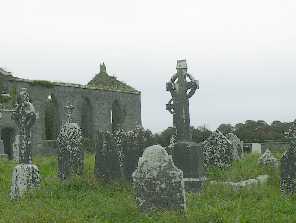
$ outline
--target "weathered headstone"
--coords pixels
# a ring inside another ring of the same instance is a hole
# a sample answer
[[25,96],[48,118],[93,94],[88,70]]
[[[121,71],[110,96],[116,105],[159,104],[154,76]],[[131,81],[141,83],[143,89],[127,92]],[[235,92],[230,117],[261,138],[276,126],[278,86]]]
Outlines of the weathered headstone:
[[280,188],[281,192],[285,193],[286,194],[295,194],[296,192],[296,120],[295,120],[287,133],[287,136],[290,142],[290,146],[288,150],[283,156],[281,159],[281,173]]
[[32,164],[31,143],[31,129],[34,124],[36,120],[36,114],[35,109],[33,105],[30,101],[28,92],[26,88],[22,88],[19,93],[17,97],[17,105],[15,110],[12,114],[12,118],[15,122],[17,127],[17,132],[19,137],[17,143],[18,143],[17,147],[19,148],[17,156],[19,157],[18,162],[21,163],[14,168],[12,176],[12,180],[11,193],[10,192],[11,199],[17,199],[21,198],[24,193],[29,189],[38,188],[40,184],[40,180],[39,171],[38,167]]
[[82,137],[82,133],[81,129],[78,124],[72,121],[72,115],[74,107],[71,105],[65,107],[67,115],[67,121],[62,127],[59,134],[57,139],[58,151],[58,175],[61,180],[64,180],[76,175],[83,175],[84,159],[84,154],[81,148]]
[[209,138],[202,143],[202,149],[204,157],[204,161],[205,167],[213,166],[221,168],[225,168],[231,166],[233,159],[233,147],[229,140],[218,130],[216,130],[211,134]]
[[233,147],[233,158],[234,160],[238,160],[242,158],[243,152],[243,143],[236,135],[232,133],[228,133],[226,136],[227,138],[231,143]]
[[158,145],[154,145],[145,149],[143,156],[139,159],[138,166],[133,175],[133,184],[136,195],[136,202],[141,211],[146,212],[157,210],[175,210],[183,212],[186,208],[185,190],[184,189],[183,172],[175,166],[171,156],[168,155],[165,149]]
[[18,164],[14,169],[12,174],[12,178],[11,195],[10,193],[11,199],[18,199],[22,197],[24,193],[30,190],[34,189],[39,188],[40,184],[40,177],[39,170],[37,166],[32,164]]
[[259,157],[258,162],[261,165],[265,166],[278,167],[279,162],[278,161],[272,154],[270,150],[269,149],[265,149],[267,150]]
[[190,130],[189,99],[193,96],[195,92],[199,87],[198,81],[195,80],[191,75],[187,73],[187,65],[186,60],[178,60],[176,70],[177,68],[177,73],[173,75],[169,82],[166,85],[166,90],[170,92],[172,97],[166,106],[166,108],[173,116],[173,123],[176,130],[176,142],[172,151],[172,154],[175,165],[182,170],[185,178],[187,178],[185,182],[186,190],[193,191],[200,191],[202,182],[201,180],[204,176],[203,165],[203,155],[201,151],[200,145],[199,145],[192,141],[192,138]]
[[132,130],[126,131],[122,129],[118,129],[113,132],[109,132],[99,133],[96,148],[96,154],[95,175],[98,177],[104,178],[105,180],[109,180],[119,178],[130,180],[133,173],[137,166],[138,159],[142,154],[145,148],[150,145],[149,140],[152,134],[151,132],[142,128],[138,127]]
[[122,160],[123,153],[119,150],[113,136],[111,132],[105,132],[103,133],[99,133],[98,136],[96,147],[95,168],[94,172],[96,177],[102,178],[105,180],[109,180],[119,178],[121,178],[123,174],[123,168],[122,170],[123,165]]

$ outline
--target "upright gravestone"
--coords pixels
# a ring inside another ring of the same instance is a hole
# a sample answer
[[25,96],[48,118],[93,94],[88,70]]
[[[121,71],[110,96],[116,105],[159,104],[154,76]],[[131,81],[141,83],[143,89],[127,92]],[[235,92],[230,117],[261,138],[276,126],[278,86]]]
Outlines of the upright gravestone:
[[137,206],[144,212],[147,212],[155,210],[175,210],[183,212],[186,208],[184,184],[183,179],[183,172],[175,166],[171,156],[168,155],[165,149],[158,145],[154,145],[145,149],[143,156],[139,159],[138,166],[133,175],[133,185],[135,190]]
[[111,132],[107,132],[101,133],[101,131],[98,135],[96,146],[95,167],[94,172],[96,177],[101,178],[108,181],[109,180],[123,177],[123,164],[122,160],[123,158],[123,154],[120,148],[115,141],[115,140],[112,133]]
[[98,138],[96,146],[95,176],[108,180],[119,178],[130,180],[135,169],[136,169],[139,157],[141,156],[144,150],[150,143],[149,141],[152,134],[151,132],[142,128],[138,127],[132,130],[126,131],[122,129],[117,129],[111,133],[111,132],[98,133]]
[[238,160],[242,158],[243,152],[243,143],[236,135],[232,133],[228,133],[226,136],[228,140],[229,140],[233,147],[233,158],[234,160]]
[[211,134],[209,138],[202,143],[202,149],[204,157],[204,163],[205,167],[214,166],[220,168],[225,168],[231,166],[233,159],[233,147],[229,140],[218,130],[216,130]]
[[191,75],[187,73],[187,65],[186,60],[178,60],[176,70],[177,68],[177,73],[172,76],[171,80],[167,83],[166,88],[171,94],[172,98],[165,107],[173,116],[173,123],[176,130],[176,141],[172,150],[172,154],[175,165],[183,171],[185,183],[186,190],[193,191],[199,191],[201,188],[202,180],[204,176],[203,165],[203,156],[201,149],[199,145],[192,141],[192,137],[190,131],[189,101],[190,97],[191,98],[199,87],[198,83]]
[[287,137],[289,138],[290,144],[288,151],[285,153],[281,159],[281,173],[280,188],[281,192],[285,193],[286,194],[295,194],[296,192],[296,120],[295,120],[292,125],[289,129],[287,133]]
[[72,114],[74,109],[75,108],[71,105],[65,107],[67,115],[67,119],[65,124],[62,127],[59,134],[57,139],[58,149],[58,175],[61,180],[64,180],[74,175],[82,175],[83,171],[84,161],[84,154],[81,148],[82,134],[81,129],[78,124],[72,121]]
[[17,133],[19,141],[17,146],[19,147],[18,154],[19,158],[18,161],[20,164],[15,167],[12,174],[11,199],[17,199],[21,198],[24,193],[29,190],[40,186],[40,179],[39,170],[37,166],[32,164],[31,143],[31,129],[34,124],[36,120],[36,113],[35,109],[33,105],[30,101],[29,95],[26,88],[22,88],[19,93],[17,97],[17,103],[15,111],[12,114],[12,118],[15,122],[17,127]]

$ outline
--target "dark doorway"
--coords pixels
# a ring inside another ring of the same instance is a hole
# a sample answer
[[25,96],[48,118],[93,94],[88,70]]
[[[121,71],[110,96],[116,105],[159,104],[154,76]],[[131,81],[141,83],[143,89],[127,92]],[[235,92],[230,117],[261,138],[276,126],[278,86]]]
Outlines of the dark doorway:
[[47,101],[45,108],[45,139],[48,140],[56,140],[58,134],[60,121],[59,117],[58,108],[58,104],[56,99],[52,94],[48,96]]
[[15,134],[15,130],[12,128],[3,128],[1,131],[1,138],[3,141],[4,146],[4,150],[5,154],[7,154],[9,159],[13,159],[13,145]]

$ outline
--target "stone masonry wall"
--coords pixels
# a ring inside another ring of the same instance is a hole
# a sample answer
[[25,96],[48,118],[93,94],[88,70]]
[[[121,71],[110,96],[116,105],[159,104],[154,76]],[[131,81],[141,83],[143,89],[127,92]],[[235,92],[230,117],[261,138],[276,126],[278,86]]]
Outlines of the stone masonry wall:
[[[90,102],[90,108],[92,111],[92,122],[93,136],[95,136],[98,131],[102,131],[111,130],[111,116],[112,104],[116,99],[119,103],[126,111],[125,121],[121,124],[123,129],[132,129],[139,125],[141,126],[141,94],[139,93],[114,91],[110,90],[106,90],[90,89],[80,85],[64,84],[55,84],[49,87],[45,86],[32,84],[31,82],[24,80],[13,80],[9,78],[6,78],[1,75],[0,77],[3,84],[8,90],[16,86],[17,90],[23,87],[27,87],[37,112],[37,120],[32,130],[33,153],[39,152],[42,140],[45,140],[45,113],[48,96],[51,95],[56,99],[59,121],[59,127],[63,124],[63,120],[65,120],[64,113],[64,106],[70,103],[76,108],[73,114],[73,120],[80,124],[82,117],[82,106],[84,101],[87,100]],[[8,111],[2,118],[0,125],[1,130],[2,129],[8,126],[14,127],[13,123],[10,119],[10,115]]]

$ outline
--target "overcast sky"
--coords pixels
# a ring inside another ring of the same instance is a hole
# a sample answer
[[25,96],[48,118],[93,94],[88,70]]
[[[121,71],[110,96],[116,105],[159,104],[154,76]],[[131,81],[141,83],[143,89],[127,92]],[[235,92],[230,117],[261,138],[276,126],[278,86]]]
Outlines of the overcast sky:
[[296,118],[296,31],[295,27],[296,17],[296,0],[178,0],[126,0],[122,1],[108,0],[0,0],[0,66],[23,78],[52,80],[85,84],[98,72],[100,62],[104,61],[110,74],[142,91],[142,118],[144,127],[158,132],[172,124],[172,117],[165,109],[165,105],[170,98],[169,93],[165,91],[165,84],[174,73],[177,59],[187,59],[189,73],[200,80],[200,90],[190,99],[191,125],[196,126],[205,125],[213,130],[221,123],[237,123],[249,119],[270,121],[275,120],[290,121]]

